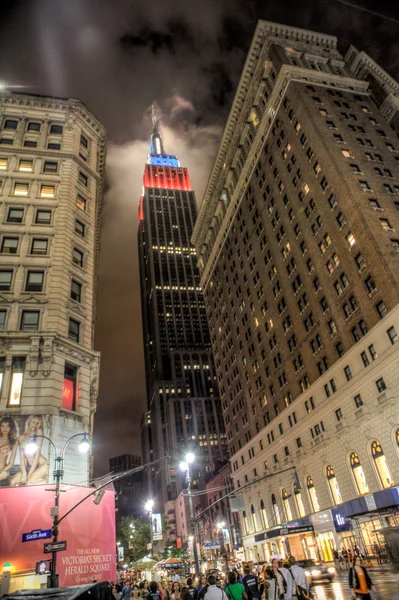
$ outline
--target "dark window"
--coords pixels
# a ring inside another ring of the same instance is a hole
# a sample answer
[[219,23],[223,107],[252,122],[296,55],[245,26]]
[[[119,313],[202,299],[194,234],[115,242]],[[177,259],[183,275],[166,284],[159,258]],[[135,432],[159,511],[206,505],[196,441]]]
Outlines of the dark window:
[[396,343],[398,340],[398,335],[394,326],[392,326],[387,330],[387,334],[390,340],[392,345]]
[[63,131],[63,126],[61,125],[55,124],[51,124],[50,127],[50,134],[58,135],[62,135]]
[[71,295],[70,293],[71,298],[77,302],[81,302],[81,298],[82,284],[77,281],[73,279],[72,278],[71,285]]
[[24,208],[9,208],[7,216],[7,222],[11,222],[20,223],[23,221],[24,212]]
[[18,125],[18,120],[6,119],[4,123],[4,124],[3,128],[6,129],[12,130],[16,130]]
[[378,314],[381,320],[387,313],[387,310],[383,301],[382,300],[378,302],[375,307]]
[[40,314],[39,311],[23,311],[22,313],[20,329],[25,331],[34,330],[38,330],[39,324],[39,318]]
[[12,275],[13,271],[11,270],[0,270],[0,290],[3,291],[9,291],[11,288]]
[[3,145],[13,145],[13,138],[5,137],[1,137],[0,140],[0,144]]
[[352,375],[350,366],[348,364],[344,369],[344,371],[347,381],[350,381],[352,379]]
[[386,390],[386,385],[383,378],[379,378],[376,382],[376,386],[379,393],[384,392],[382,391]]
[[35,148],[37,147],[37,141],[35,140],[31,140],[27,139],[25,140],[24,141],[24,147],[28,147]]
[[361,354],[362,361],[364,365],[364,367],[367,367],[369,364],[369,360],[367,355],[365,351],[364,350]]
[[297,448],[301,448],[303,447],[302,442],[300,437],[296,439]]
[[28,271],[26,282],[25,291],[36,292],[43,292],[44,272],[42,271]]
[[49,142],[47,146],[48,149],[56,150],[60,150],[61,148],[61,144],[59,143],[53,142]]
[[363,402],[360,394],[357,394],[354,398],[355,407],[358,408],[360,408],[363,404]]
[[79,176],[78,178],[80,183],[81,183],[87,187],[88,185],[88,178],[84,173],[80,172],[79,171]]
[[[4,330],[5,328],[6,316],[6,312],[8,312],[4,309],[1,309],[0,312],[0,331]],[[4,372],[4,364],[2,364],[2,361],[5,359],[0,359],[0,374],[3,370]]]
[[47,173],[57,173],[58,169],[58,163],[53,161],[45,161],[44,164],[43,171]]
[[36,132],[40,132],[41,124],[36,122],[29,122],[27,127],[27,131],[29,132],[32,131]]
[[80,334],[80,323],[74,319],[70,318],[69,320],[68,333],[68,337],[78,343],[79,342]]
[[343,345],[341,341],[339,341],[335,346],[336,354],[337,352],[338,357],[341,357],[344,353],[344,349]]
[[3,237],[1,247],[1,253],[6,254],[16,254],[18,249],[19,239],[20,238],[8,237]]
[[80,138],[80,143],[83,147],[88,148],[88,139],[83,135],[81,135]]
[[85,224],[80,221],[77,218],[75,221],[75,233],[76,233],[82,237],[85,237]]
[[342,410],[339,408],[335,410],[335,414],[337,421],[341,421],[343,418]]
[[81,267],[83,267],[84,253],[79,250],[76,248],[73,249],[73,254],[72,259],[73,263]]

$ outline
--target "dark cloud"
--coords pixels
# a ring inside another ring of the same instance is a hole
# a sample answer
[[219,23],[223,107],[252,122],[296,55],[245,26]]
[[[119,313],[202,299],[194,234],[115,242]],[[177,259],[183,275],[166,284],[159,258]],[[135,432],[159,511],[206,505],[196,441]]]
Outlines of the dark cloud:
[[[140,452],[140,418],[145,405],[137,251],[137,202],[141,191],[143,167],[148,149],[147,139],[151,125],[149,107],[154,100],[158,103],[164,126],[165,144],[169,152],[175,152],[190,171],[199,201],[205,185],[257,20],[262,18],[337,35],[342,53],[352,44],[366,51],[395,77],[399,77],[399,42],[397,25],[332,0],[214,0],[68,0],[2,0],[0,27],[0,80],[31,92],[81,98],[109,130],[109,143],[107,176],[108,186],[104,207],[100,268],[96,346],[102,353],[100,392],[95,427],[96,468],[99,473],[106,469],[108,457],[123,452]],[[364,7],[394,17],[396,5],[385,0],[354,0]]]

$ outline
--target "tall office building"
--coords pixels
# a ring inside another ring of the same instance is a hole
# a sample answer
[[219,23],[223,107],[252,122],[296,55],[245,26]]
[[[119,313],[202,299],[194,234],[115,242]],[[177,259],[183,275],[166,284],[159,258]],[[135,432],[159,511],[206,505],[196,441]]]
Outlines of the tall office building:
[[215,371],[210,344],[209,331],[196,261],[195,250],[190,241],[197,212],[196,204],[187,169],[180,166],[176,157],[165,153],[162,140],[153,116],[154,129],[151,138],[151,147],[144,173],[143,194],[140,199],[138,237],[145,359],[148,412],[144,415],[142,425],[144,463],[168,455],[172,460],[153,471],[150,484],[152,493],[158,493],[162,503],[176,498],[179,486],[177,467],[185,452],[191,449],[196,454],[196,474],[211,472],[226,459],[226,443]]
[[[39,452],[30,458],[24,447],[33,433],[49,436],[59,450],[74,433],[91,432],[96,404],[99,373],[99,354],[93,347],[100,227],[105,161],[105,129],[79,100],[25,94],[1,93],[0,98],[0,221],[0,422],[8,429],[9,449],[5,469],[0,472],[0,485],[10,485],[39,483],[48,480],[54,455],[46,440],[39,437]],[[65,463],[65,481],[78,483],[88,482],[89,460],[78,452],[79,436],[68,445]]]
[[[399,212],[398,149],[399,85],[366,54],[351,47],[344,58],[337,49],[336,37],[262,21],[257,26],[192,237],[197,250],[224,415],[235,487],[255,482],[242,492],[246,507],[241,516],[247,558],[265,559],[275,552],[331,559],[331,547],[341,546],[338,536],[353,544],[354,539],[370,552],[373,543],[381,543],[381,528],[390,524],[389,512],[399,499],[385,492],[399,482],[398,452],[399,444],[398,374],[394,366],[399,357]],[[346,520],[359,515],[361,528],[350,531]],[[370,503],[349,501],[370,493]],[[293,466],[297,470],[300,486],[293,484]],[[291,467],[290,471],[265,479],[261,478]],[[317,517],[325,509],[325,519]]]

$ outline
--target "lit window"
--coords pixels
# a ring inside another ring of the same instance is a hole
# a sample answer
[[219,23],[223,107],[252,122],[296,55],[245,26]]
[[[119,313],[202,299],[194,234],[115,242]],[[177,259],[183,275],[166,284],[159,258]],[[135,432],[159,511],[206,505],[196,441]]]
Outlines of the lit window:
[[24,357],[13,357],[12,364],[12,370],[11,381],[10,394],[8,404],[10,406],[16,406],[20,405],[21,401],[23,380],[24,377],[25,359]]
[[377,471],[382,487],[385,489],[392,487],[394,483],[388,464],[380,443],[378,441],[374,441],[371,445],[371,451],[373,460],[376,467]]
[[69,410],[76,410],[76,397],[77,369],[75,366],[65,363],[64,376],[62,395],[62,408]]
[[43,197],[49,198],[53,198],[55,194],[55,186],[51,185],[42,185],[41,187],[40,196]]
[[5,170],[7,169],[8,159],[6,158],[0,158],[0,170]]
[[352,452],[350,456],[350,463],[352,471],[355,481],[358,492],[359,495],[363,495],[369,493],[369,488],[366,481],[365,475],[358,456],[355,452]]
[[384,218],[380,218],[380,223],[384,230],[387,231],[392,231],[393,229],[388,219]]
[[346,236],[346,240],[349,246],[352,247],[356,242],[354,235],[351,233],[350,233]]
[[87,205],[86,199],[85,199],[79,195],[78,194],[76,203],[77,207],[84,211],[86,211],[86,203]]
[[346,149],[342,149],[342,152],[343,156],[347,157],[348,158],[352,158],[351,152],[350,151]]
[[13,194],[17,196],[27,196],[28,194],[29,188],[29,184],[27,183],[15,183],[14,186]]
[[335,505],[340,504],[343,502],[342,498],[336,478],[334,470],[329,464],[326,469],[326,473],[328,482],[333,499]]
[[11,237],[3,237],[1,247],[1,253],[6,254],[16,254],[18,250],[19,238]]
[[321,509],[320,508],[314,484],[312,479],[309,475],[307,478],[307,487],[312,508],[313,512],[317,512]]

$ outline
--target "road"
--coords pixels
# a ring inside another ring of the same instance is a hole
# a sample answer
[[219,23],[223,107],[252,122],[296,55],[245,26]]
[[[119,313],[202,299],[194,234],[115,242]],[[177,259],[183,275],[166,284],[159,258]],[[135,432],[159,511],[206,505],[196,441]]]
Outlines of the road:
[[[372,580],[375,585],[375,592],[377,600],[399,600],[399,573],[395,572],[389,567],[378,568],[368,569]],[[334,582],[330,583],[316,585],[312,587],[312,591],[316,600],[352,600],[352,592],[349,587],[347,572],[338,574]]]

